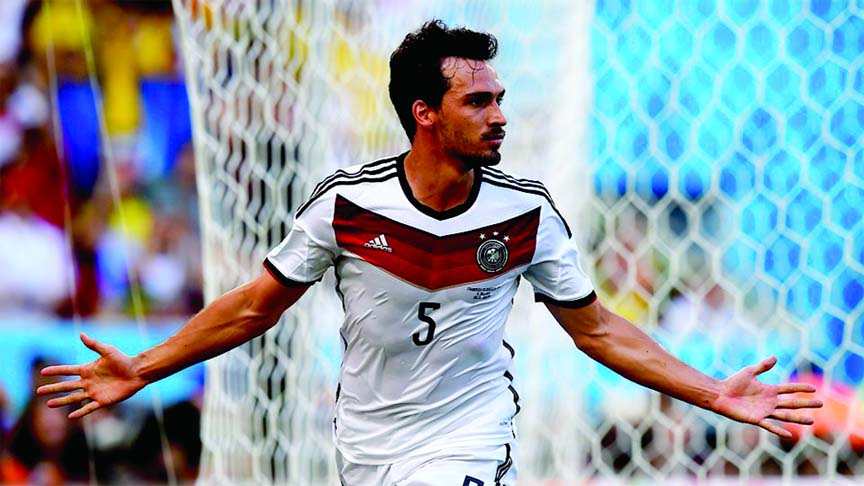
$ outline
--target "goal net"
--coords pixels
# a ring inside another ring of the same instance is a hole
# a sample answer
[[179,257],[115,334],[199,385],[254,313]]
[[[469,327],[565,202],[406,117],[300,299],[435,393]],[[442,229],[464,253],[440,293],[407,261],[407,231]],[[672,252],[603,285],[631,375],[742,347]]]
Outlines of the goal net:
[[[806,9],[793,2],[635,2],[551,0],[460,1],[380,0],[174,0],[192,105],[204,244],[205,288],[208,301],[262,272],[261,259],[290,230],[293,214],[319,180],[334,169],[399,153],[409,147],[387,96],[388,56],[405,34],[432,17],[496,34],[501,44],[495,65],[507,90],[508,135],[502,168],[544,181],[580,238],[584,259],[604,302],[651,333],[675,354],[707,374],[723,377],[772,353],[780,359],[766,381],[804,380],[816,384],[829,404],[818,425],[787,442],[634,386],[583,356],[523,287],[507,328],[516,349],[516,386],[524,402],[518,421],[521,484],[548,484],[589,479],[739,476],[743,478],[819,474],[840,479],[860,473],[864,418],[857,389],[864,372],[862,319],[864,163],[860,134],[864,128],[864,82],[859,55],[864,37],[864,13],[839,3],[814,2]],[[331,425],[340,352],[338,331],[342,313],[328,274],[266,335],[208,363],[203,435],[202,481],[210,483],[336,484]]]

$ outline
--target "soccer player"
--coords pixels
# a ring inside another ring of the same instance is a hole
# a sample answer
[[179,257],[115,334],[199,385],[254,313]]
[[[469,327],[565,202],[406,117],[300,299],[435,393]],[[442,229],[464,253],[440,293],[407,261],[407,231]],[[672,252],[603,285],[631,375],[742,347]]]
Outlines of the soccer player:
[[101,356],[87,365],[47,367],[45,375],[73,375],[79,378],[38,388],[40,394],[71,392],[48,402],[52,408],[87,401],[69,416],[74,419],[128,398],[146,385],[194,363],[216,356],[266,331],[329,268],[334,266],[346,317],[340,329],[343,348],[334,424],[339,476],[344,485],[514,485],[516,480],[516,434],[513,421],[521,406],[510,369],[513,352],[503,330],[519,282],[524,277],[580,350],[631,380],[735,420],[759,426],[784,438],[791,434],[774,421],[811,424],[805,410],[822,406],[817,399],[789,397],[791,393],[816,391],[805,384],[768,385],[756,379],[776,363],[772,357],[719,382],[677,360],[636,327],[600,304],[583,269],[569,228],[542,183],[512,176],[497,169],[506,121],[501,105],[505,92],[491,63],[498,46],[494,36],[432,21],[407,36],[391,56],[390,98],[412,144],[408,153],[338,171],[322,181],[296,213],[291,233],[266,256],[262,275],[213,301],[168,340],[132,358],[83,334],[82,342]]

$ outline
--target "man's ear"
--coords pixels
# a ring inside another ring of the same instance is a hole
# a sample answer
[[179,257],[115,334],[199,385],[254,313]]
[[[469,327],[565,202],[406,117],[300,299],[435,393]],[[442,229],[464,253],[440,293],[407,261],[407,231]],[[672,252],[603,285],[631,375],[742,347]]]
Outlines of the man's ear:
[[412,106],[412,113],[418,127],[429,129],[433,126],[437,118],[437,112],[425,102],[421,100],[416,100]]

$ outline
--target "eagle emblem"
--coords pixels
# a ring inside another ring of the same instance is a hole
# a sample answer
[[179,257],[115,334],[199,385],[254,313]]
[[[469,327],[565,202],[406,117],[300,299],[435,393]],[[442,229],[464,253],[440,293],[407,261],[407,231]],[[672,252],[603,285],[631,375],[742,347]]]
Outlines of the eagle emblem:
[[484,271],[488,273],[496,273],[502,270],[508,261],[509,253],[508,249],[504,242],[497,239],[485,239],[479,246],[476,253],[476,260],[479,267]]

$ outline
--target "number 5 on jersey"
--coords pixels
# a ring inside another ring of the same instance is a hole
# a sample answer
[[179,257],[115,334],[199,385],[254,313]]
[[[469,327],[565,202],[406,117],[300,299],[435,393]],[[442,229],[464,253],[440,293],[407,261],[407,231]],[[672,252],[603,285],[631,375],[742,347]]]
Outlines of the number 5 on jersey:
[[427,345],[432,341],[436,327],[436,321],[428,314],[432,311],[439,309],[441,307],[440,303],[430,302],[420,302],[418,310],[418,318],[419,320],[428,324],[428,328],[425,337],[421,338],[421,333],[419,332],[413,334],[412,339],[415,345],[420,346]]

